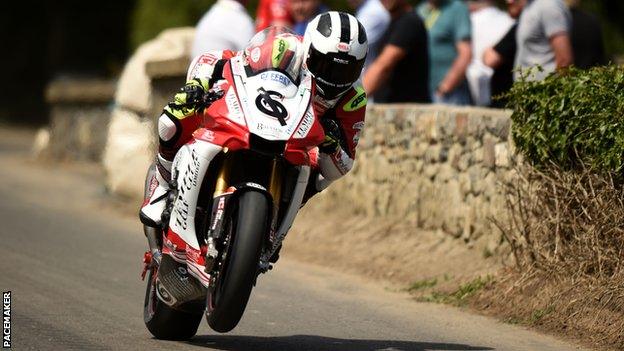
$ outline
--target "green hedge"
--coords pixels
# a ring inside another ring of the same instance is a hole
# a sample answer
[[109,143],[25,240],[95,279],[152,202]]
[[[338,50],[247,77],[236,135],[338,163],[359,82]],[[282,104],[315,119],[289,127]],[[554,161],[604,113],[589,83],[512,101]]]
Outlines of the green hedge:
[[573,169],[583,165],[601,172],[617,172],[621,174],[624,167],[624,67],[612,65],[588,70],[571,69],[564,74],[555,74],[540,82],[521,81],[515,84],[508,95],[508,107],[514,110],[512,117],[512,132],[515,143],[519,151],[536,166],[543,166],[553,163],[564,169]]

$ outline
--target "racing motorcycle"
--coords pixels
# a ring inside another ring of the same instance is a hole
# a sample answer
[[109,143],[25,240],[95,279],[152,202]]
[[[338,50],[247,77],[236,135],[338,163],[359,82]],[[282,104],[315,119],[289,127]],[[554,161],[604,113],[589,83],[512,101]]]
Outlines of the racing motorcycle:
[[[241,319],[257,277],[271,268],[279,249],[300,208],[311,171],[313,149],[323,141],[324,133],[312,106],[314,84],[311,76],[292,64],[287,41],[267,32],[251,43],[246,55],[232,57],[225,65],[219,89],[211,92],[212,103],[203,111],[203,125],[193,133],[193,138],[179,150],[173,162],[172,175],[172,190],[168,197],[166,212],[171,216],[162,230],[144,226],[150,249],[145,253],[143,277],[148,276],[144,305],[144,321],[149,331],[158,339],[187,339],[194,336],[204,314],[210,327],[217,332],[227,332],[233,329]],[[201,298],[173,305],[164,292],[159,290],[159,268],[167,229],[187,238],[187,244],[199,249],[206,263],[202,266],[190,264],[179,270],[188,270],[208,278],[209,284]]]

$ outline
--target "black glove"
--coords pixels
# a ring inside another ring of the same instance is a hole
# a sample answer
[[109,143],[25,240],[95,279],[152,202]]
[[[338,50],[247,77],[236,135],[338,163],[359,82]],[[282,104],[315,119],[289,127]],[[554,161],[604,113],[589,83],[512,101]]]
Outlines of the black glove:
[[332,154],[336,152],[340,146],[340,143],[342,139],[342,132],[338,123],[334,119],[326,118],[321,118],[320,122],[323,127],[325,135],[324,141],[319,145],[319,151],[328,154]]

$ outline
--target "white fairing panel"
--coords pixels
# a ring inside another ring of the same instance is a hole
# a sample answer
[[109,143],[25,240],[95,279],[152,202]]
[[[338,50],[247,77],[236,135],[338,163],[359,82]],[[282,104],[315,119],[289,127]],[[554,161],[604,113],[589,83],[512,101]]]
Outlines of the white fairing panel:
[[176,233],[189,245],[198,250],[200,249],[195,232],[195,219],[197,202],[202,183],[209,164],[212,160],[222,149],[221,147],[207,142],[197,140],[195,143],[184,145],[177,153],[172,167],[173,171],[172,178],[177,180],[177,194],[169,223],[170,228]]
[[[277,71],[266,71],[251,77],[246,76],[241,57],[235,57],[231,62],[234,75],[235,86],[249,131],[254,134],[268,140],[289,140],[296,131],[295,138],[304,138],[311,128],[313,121],[313,114],[311,104],[311,76],[305,75],[301,78],[301,82],[298,87],[285,75]],[[240,120],[234,116],[229,117],[240,124]],[[234,103],[228,103],[229,107]],[[233,91],[229,90],[228,95]]]

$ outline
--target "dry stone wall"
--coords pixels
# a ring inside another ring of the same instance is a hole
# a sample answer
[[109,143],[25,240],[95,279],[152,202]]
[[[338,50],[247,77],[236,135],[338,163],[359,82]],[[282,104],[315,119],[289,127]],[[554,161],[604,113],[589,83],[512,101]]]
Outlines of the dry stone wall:
[[107,131],[112,105],[112,99],[115,89],[115,82],[110,80],[75,78],[62,78],[54,81],[49,84],[46,91],[46,99],[50,107],[50,123],[46,132],[49,136],[45,145],[41,145],[38,152],[40,156],[71,160],[100,161],[107,136]]
[[321,200],[348,204],[354,216],[394,218],[412,223],[416,229],[440,230],[449,235],[469,241],[491,234],[496,241],[500,238],[491,220],[504,214],[504,202],[500,183],[513,178],[513,171],[510,165],[510,112],[502,110],[464,107],[459,108],[434,105],[375,105],[369,109],[354,168],[351,173],[329,188]]

